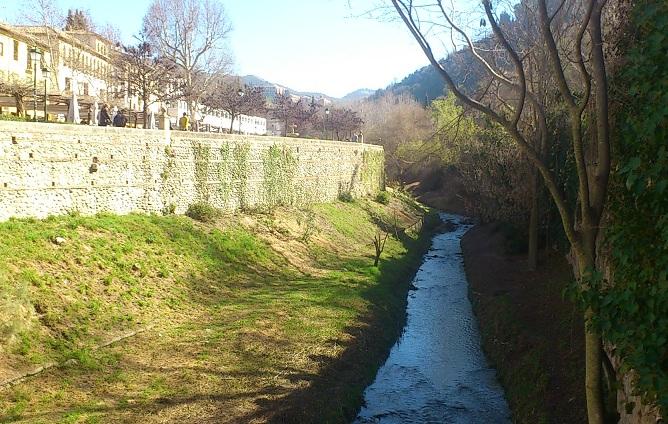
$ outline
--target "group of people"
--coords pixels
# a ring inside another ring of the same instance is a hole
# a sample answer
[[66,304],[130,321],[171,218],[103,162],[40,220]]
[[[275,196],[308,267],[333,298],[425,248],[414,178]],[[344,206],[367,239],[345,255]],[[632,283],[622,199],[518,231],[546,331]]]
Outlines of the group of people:
[[104,104],[99,112],[98,117],[98,126],[105,126],[124,127],[128,124],[128,119],[126,115],[124,110],[119,110],[115,107],[110,113],[108,105]]

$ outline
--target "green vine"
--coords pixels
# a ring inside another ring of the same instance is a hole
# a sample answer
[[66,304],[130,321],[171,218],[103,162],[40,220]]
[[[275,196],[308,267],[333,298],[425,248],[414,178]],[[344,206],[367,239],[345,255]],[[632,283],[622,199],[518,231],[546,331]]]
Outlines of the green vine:
[[295,202],[294,178],[297,170],[297,161],[288,148],[281,148],[273,144],[263,155],[264,181],[264,203],[270,206],[292,204]]
[[236,193],[239,201],[239,205],[241,209],[249,208],[249,197],[248,188],[250,173],[249,157],[251,148],[250,143],[246,142],[241,142],[236,144],[233,151],[233,157],[234,161],[232,169],[232,176],[234,181]]
[[365,190],[370,190],[374,191],[383,190],[385,186],[384,163],[384,152],[375,150],[363,150],[363,161],[360,176]]
[[230,196],[232,189],[232,181],[233,179],[232,170],[230,166],[231,158],[231,150],[229,144],[224,144],[219,150],[220,159],[218,167],[219,180],[220,184],[219,190],[221,199],[224,205],[229,205]]
[[[176,186],[173,184],[168,184],[168,180],[172,177],[177,165],[176,163],[174,150],[170,146],[166,147],[164,152],[167,159],[163,165],[163,169],[160,175],[162,186],[163,204],[168,205],[176,196]],[[171,209],[171,207],[166,207],[166,209]]]
[[596,323],[606,339],[614,345],[624,361],[624,369],[633,369],[637,374],[637,387],[645,401],[656,402],[665,414],[668,410],[668,153],[668,67],[665,62],[668,55],[668,4],[665,0],[640,0],[635,4],[633,12],[633,26],[636,32],[630,39],[625,57],[627,64],[612,83],[619,90],[612,96],[620,101],[616,118],[616,166],[612,178],[610,205],[610,226],[606,234],[612,253],[613,283],[601,286],[601,295],[585,297],[587,305],[593,307],[597,313]]
[[191,144],[195,162],[194,167],[194,173],[195,187],[197,194],[197,198],[201,201],[208,202],[210,199],[210,194],[208,182],[208,174],[210,161],[211,149],[209,145],[196,141],[192,141]]

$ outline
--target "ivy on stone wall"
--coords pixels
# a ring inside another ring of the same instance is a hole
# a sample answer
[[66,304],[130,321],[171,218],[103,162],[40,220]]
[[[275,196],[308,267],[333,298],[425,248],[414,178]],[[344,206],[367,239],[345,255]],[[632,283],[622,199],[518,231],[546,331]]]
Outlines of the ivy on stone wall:
[[170,205],[174,203],[177,197],[176,188],[176,184],[170,184],[169,180],[174,177],[174,173],[176,172],[176,162],[174,148],[167,146],[164,151],[165,156],[167,159],[164,163],[160,176],[162,184],[162,200],[164,205]]
[[209,202],[210,196],[208,181],[208,175],[211,152],[211,147],[207,144],[193,140],[191,143],[195,164],[194,162],[194,177],[195,187],[197,194],[197,200],[205,202]]
[[291,152],[289,148],[274,145],[264,152],[263,157],[264,179],[263,183],[264,197],[264,203],[269,206],[294,204],[296,199],[295,194],[294,179],[297,169],[297,161]]
[[250,166],[249,159],[251,147],[250,143],[246,142],[239,142],[234,146],[233,155],[232,175],[235,185],[235,189],[239,202],[239,207],[243,209],[249,207],[249,189],[248,189],[250,173]]
[[229,206],[231,190],[232,190],[232,179],[233,179],[231,163],[231,150],[229,144],[224,144],[219,148],[220,161],[218,165],[219,184],[219,189],[220,197],[226,208]]
[[363,159],[361,173],[361,180],[366,189],[384,189],[384,182],[385,178],[384,171],[384,152],[376,150],[363,150]]
[[664,0],[639,0],[634,7],[633,24],[636,33],[629,38],[625,67],[612,85],[620,91],[613,97],[621,101],[616,117],[616,167],[612,177],[610,208],[610,226],[607,235],[612,252],[613,283],[603,289],[602,296],[589,296],[590,305],[595,307],[598,313],[597,323],[608,341],[614,344],[627,369],[633,369],[637,374],[637,387],[646,401],[656,401],[664,413],[668,412],[668,144],[668,46],[668,3]]

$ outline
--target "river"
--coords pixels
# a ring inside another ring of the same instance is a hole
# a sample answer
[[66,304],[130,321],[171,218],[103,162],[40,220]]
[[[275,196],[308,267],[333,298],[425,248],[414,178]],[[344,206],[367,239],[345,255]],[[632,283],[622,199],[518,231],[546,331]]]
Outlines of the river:
[[375,380],[364,392],[365,404],[354,422],[358,424],[367,423],[435,423],[471,424],[511,423],[510,411],[494,369],[490,367],[481,349],[479,330],[468,296],[468,284],[464,268],[460,240],[471,227],[463,216],[442,213],[441,218],[454,224],[454,231],[435,234],[431,247],[413,281],[413,288],[408,292],[407,323],[400,338],[393,347],[386,362],[379,370]]

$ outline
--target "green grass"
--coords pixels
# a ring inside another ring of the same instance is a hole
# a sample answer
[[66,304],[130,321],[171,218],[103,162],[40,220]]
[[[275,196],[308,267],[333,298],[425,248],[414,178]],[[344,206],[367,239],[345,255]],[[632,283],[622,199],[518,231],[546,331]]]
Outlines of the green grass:
[[[513,422],[523,423],[582,422],[587,419],[584,413],[584,374],[582,329],[575,305],[568,304],[562,297],[562,291],[569,281],[570,269],[564,259],[554,256],[543,267],[529,278],[519,272],[505,274],[504,278],[514,279],[505,289],[497,292],[491,276],[473,283],[470,297],[479,322],[483,348],[491,363],[495,367],[513,415]],[[467,266],[481,266],[473,258]]]
[[541,362],[543,345],[537,345],[523,351],[517,352],[511,347],[494,347],[492,340],[496,340],[502,336],[504,340],[511,340],[516,342],[524,337],[524,331],[518,322],[513,305],[508,299],[507,295],[501,295],[486,305],[487,310],[484,314],[495,316],[494,326],[483,326],[481,330],[483,339],[486,343],[485,348],[492,362],[496,364],[500,379],[505,389],[516,422],[543,424],[549,423],[549,412],[545,410],[543,402],[538,394],[543,394],[547,390],[549,378]]
[[[21,368],[50,361],[75,360],[73,365],[49,372],[0,393],[0,420],[12,421],[20,418],[29,422],[107,422],[117,420],[136,420],[186,403],[196,418],[198,411],[211,411],[208,402],[218,402],[229,414],[244,422],[256,415],[269,419],[284,416],[303,422],[347,422],[359,407],[363,393],[403,325],[407,285],[429,243],[428,235],[388,239],[379,268],[373,266],[372,236],[379,230],[377,217],[391,216],[398,207],[409,225],[422,211],[396,201],[389,206],[366,200],[353,202],[319,205],[307,211],[292,209],[251,216],[229,216],[219,222],[200,223],[183,216],[112,215],[51,217],[45,220],[10,220],[0,226],[0,287],[0,301],[25,306],[19,311],[9,308],[0,309],[3,321],[13,323],[2,330],[13,337],[5,339],[11,365]],[[95,346],[117,334],[154,324],[154,330],[107,348],[95,351]],[[261,403],[254,402],[270,389],[281,394]],[[314,236],[304,241],[304,226],[312,227]],[[303,400],[313,407],[303,416]],[[56,237],[66,238],[64,244],[55,244]],[[288,250],[274,248],[288,243]]]

